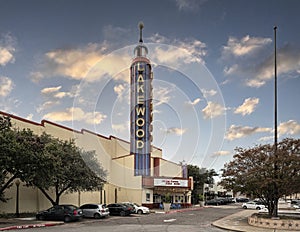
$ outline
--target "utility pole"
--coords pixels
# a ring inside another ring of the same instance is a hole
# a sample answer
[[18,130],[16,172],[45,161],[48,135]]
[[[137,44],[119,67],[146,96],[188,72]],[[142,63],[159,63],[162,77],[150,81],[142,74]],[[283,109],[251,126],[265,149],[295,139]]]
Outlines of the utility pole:
[[278,178],[278,166],[277,161],[278,163],[277,144],[278,144],[277,137],[277,45],[276,36],[277,28],[275,25],[274,30],[274,197],[274,205],[275,203],[274,211],[272,216],[275,218],[279,217],[278,216],[278,188],[277,184]]

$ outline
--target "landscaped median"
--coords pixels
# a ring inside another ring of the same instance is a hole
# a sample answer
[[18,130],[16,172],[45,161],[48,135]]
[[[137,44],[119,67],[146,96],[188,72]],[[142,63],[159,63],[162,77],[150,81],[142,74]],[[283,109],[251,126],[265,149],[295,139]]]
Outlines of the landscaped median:
[[279,215],[279,218],[274,219],[270,218],[266,215],[258,213],[256,213],[248,217],[248,221],[249,225],[255,226],[263,228],[276,229],[283,230],[287,230],[300,231],[300,212],[295,213],[293,212],[285,211],[280,213],[284,215]]

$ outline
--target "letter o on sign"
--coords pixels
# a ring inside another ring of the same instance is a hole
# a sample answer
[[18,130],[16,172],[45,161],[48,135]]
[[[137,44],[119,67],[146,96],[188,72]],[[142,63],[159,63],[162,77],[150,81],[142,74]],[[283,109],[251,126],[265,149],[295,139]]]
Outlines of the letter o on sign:
[[136,125],[139,126],[143,126],[145,124],[145,120],[142,118],[138,118],[136,121]]
[[144,130],[140,129],[139,128],[136,132],[136,136],[139,138],[140,138],[144,137],[144,133],[145,135]]

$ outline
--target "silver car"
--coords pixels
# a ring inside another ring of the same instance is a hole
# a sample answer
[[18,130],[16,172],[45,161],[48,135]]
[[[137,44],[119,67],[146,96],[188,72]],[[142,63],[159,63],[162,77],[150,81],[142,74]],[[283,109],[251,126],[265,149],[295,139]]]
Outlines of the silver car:
[[109,216],[109,210],[106,206],[105,204],[85,204],[81,206],[80,207],[80,208],[83,212],[84,217],[94,218],[97,219]]

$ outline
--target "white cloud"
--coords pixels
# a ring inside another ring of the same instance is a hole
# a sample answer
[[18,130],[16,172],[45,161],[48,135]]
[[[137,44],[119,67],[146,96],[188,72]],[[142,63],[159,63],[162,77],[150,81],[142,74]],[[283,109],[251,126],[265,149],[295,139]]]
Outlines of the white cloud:
[[173,128],[166,129],[168,130],[166,131],[168,134],[172,134],[179,135],[179,136],[184,134],[186,131],[186,129],[173,127]]
[[96,112],[84,112],[81,108],[75,107],[71,107],[73,108],[67,108],[66,111],[54,112],[49,113],[45,115],[44,116],[45,119],[54,120],[52,121],[58,122],[77,121],[84,121],[85,123],[94,125],[96,124],[100,124],[107,116],[103,114],[100,112],[94,111]]
[[112,124],[112,128],[114,132],[118,133],[122,133],[128,131],[129,131],[129,122],[125,122],[127,123],[119,124]]
[[[282,74],[294,72],[297,73],[299,69],[300,63],[300,49],[296,47],[294,47],[290,45],[286,45],[286,46],[278,50],[277,55],[277,72],[278,76],[282,75]],[[254,75],[254,78],[250,78],[247,82],[247,85],[251,87],[260,87],[266,83],[266,81],[267,81],[274,78],[274,55],[272,55],[260,64],[255,70],[257,70]]]
[[225,156],[230,155],[231,152],[229,151],[225,151],[222,150],[214,152],[213,156]]
[[234,112],[236,114],[242,114],[244,116],[248,114],[248,115],[254,112],[254,111],[256,107],[259,102],[259,99],[257,98],[248,98],[244,100],[243,104],[238,107]]
[[196,99],[193,100],[195,101],[190,101],[186,102],[187,105],[194,106],[198,104],[201,100],[200,98],[196,98]]
[[234,56],[238,57],[247,55],[254,52],[271,43],[273,39],[267,38],[255,37],[251,37],[247,34],[246,36],[240,39],[240,40],[234,37],[229,37],[228,41],[226,46],[223,47],[223,56],[233,55]]
[[39,113],[43,112],[43,111],[52,107],[56,105],[58,105],[61,103],[57,101],[47,101],[45,102],[39,106],[37,107],[36,111]]
[[265,85],[266,81],[261,80],[257,79],[251,79],[246,81],[246,85],[250,87],[258,88],[264,85]]
[[32,120],[33,118],[33,114],[29,114],[26,118],[28,120]]
[[59,86],[55,87],[48,87],[41,90],[41,92],[45,97],[52,98],[61,99],[65,97],[74,97],[76,94],[76,86],[73,86],[70,92],[59,91],[62,87],[63,86]]
[[230,75],[234,75],[233,74],[238,72],[239,68],[240,67],[236,64],[233,65],[229,67],[226,66],[223,71],[226,76]]
[[180,11],[195,11],[199,10],[200,6],[204,4],[204,3],[208,1],[209,0],[175,0],[177,6]]
[[274,136],[263,136],[265,137],[261,137],[259,140],[259,141],[264,142],[265,142],[269,141],[274,140]]
[[244,126],[245,127],[241,126],[231,125],[229,129],[228,129],[225,137],[226,139],[231,141],[237,139],[252,135],[252,134],[266,132],[270,132],[273,130],[269,128],[252,127]]
[[0,76],[0,96],[5,97],[9,95],[12,90],[14,86],[14,85],[13,81],[9,78],[4,76]]
[[118,95],[118,99],[121,100],[123,99],[125,94],[128,93],[126,96],[127,98],[125,99],[129,99],[129,93],[128,88],[129,88],[127,84],[119,84],[115,86],[114,87],[114,92]]
[[171,40],[166,37],[162,36],[158,34],[156,34],[149,38],[150,41],[158,44],[161,43],[161,46],[156,46],[154,50],[151,53],[151,62],[170,66],[174,66],[180,64],[187,64],[195,62],[204,64],[205,63],[203,59],[207,53],[206,48],[206,44],[198,40],[194,39],[187,39],[183,41],[181,40]]
[[160,106],[158,105],[164,104],[169,102],[171,98],[171,97],[170,93],[174,90],[172,88],[162,87],[158,86],[153,93],[153,104],[156,106]]
[[216,103],[209,101],[207,104],[207,105],[202,111],[204,118],[205,119],[214,118],[219,116],[223,114],[224,114],[225,110],[223,106],[217,103]]
[[281,123],[280,124],[278,127],[278,133],[281,135],[293,135],[300,134],[300,125],[297,121],[293,120],[289,120],[289,121]]
[[[114,53],[106,55],[103,52],[102,44],[89,44],[83,48],[63,49],[59,49],[47,52],[44,56],[41,64],[37,67],[37,71],[31,73],[31,77],[32,81],[37,82],[46,77],[57,76],[61,76],[76,80],[95,81],[107,77],[107,75],[111,75],[115,79],[121,79],[129,83],[129,68],[132,57],[127,54],[122,54]],[[127,70],[121,70],[120,67],[128,67]]]
[[13,54],[12,54],[14,50],[9,50],[11,49],[4,48],[0,46],[0,64],[1,66],[5,66],[7,63],[15,61],[14,60]]
[[44,94],[51,94],[55,92],[58,92],[61,88],[63,86],[59,86],[55,87],[48,87],[41,90],[41,93]]
[[216,95],[217,93],[217,91],[213,89],[209,90],[201,89],[201,91],[205,99],[206,98],[207,99],[208,98]]
[[16,52],[15,44],[16,39],[12,36],[9,34],[7,34],[3,36],[0,39],[0,66],[4,66],[9,63],[13,63],[15,61],[14,54],[15,50]]

